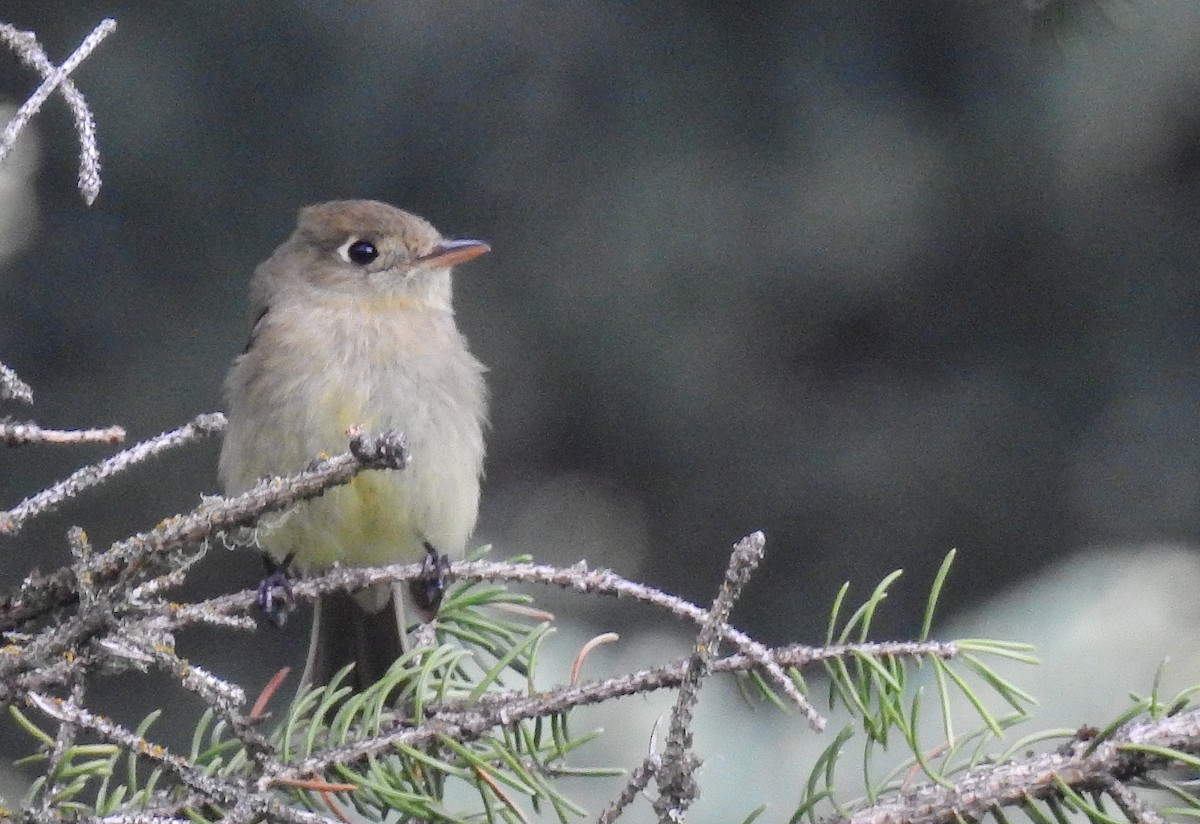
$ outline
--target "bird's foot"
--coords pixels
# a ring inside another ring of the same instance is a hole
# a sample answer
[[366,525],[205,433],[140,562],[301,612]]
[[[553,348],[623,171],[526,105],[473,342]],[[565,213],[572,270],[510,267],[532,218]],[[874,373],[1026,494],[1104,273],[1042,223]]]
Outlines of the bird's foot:
[[276,562],[270,555],[263,553],[265,573],[257,591],[257,602],[260,609],[272,623],[278,627],[282,627],[295,607],[295,600],[289,578],[289,568],[294,555],[288,554],[282,562]]
[[422,564],[421,577],[410,581],[410,591],[414,601],[420,611],[431,619],[436,613],[445,593],[446,585],[446,576],[450,569],[450,561],[447,555],[440,553],[430,542],[425,542],[426,555]]

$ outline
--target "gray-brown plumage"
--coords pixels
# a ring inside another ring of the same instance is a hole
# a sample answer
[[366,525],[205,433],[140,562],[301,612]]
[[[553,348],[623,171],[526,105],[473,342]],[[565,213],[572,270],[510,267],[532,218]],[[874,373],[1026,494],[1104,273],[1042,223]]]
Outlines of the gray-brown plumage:
[[[348,427],[358,424],[369,434],[395,428],[405,435],[413,459],[404,471],[365,471],[354,480],[259,526],[258,544],[279,562],[290,554],[301,571],[341,564],[358,566],[421,560],[428,544],[452,558],[462,555],[477,518],[486,414],[484,367],[472,356],[456,326],[451,303],[451,267],[489,250],[477,240],[446,240],[425,220],[380,202],[337,201],[302,209],[295,233],[255,270],[250,289],[253,328],[246,352],[237,358],[226,380],[229,420],[218,471],[228,494],[244,491],[264,476],[298,472],[319,454],[345,451]],[[304,683],[323,684],[345,663],[357,662],[353,682],[361,688],[375,681],[402,651],[406,595],[388,588],[322,599],[317,605]]]

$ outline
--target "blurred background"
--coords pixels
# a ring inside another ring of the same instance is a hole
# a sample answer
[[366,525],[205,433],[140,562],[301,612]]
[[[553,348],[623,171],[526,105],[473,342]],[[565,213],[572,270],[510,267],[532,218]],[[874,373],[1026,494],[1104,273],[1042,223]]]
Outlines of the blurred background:
[[[975,633],[1062,641],[1061,623],[1104,616],[1133,634],[1090,687],[1120,704],[1129,689],[1150,684],[1163,614],[1194,638],[1200,611],[1179,581],[1193,582],[1200,531],[1200,278],[1200,4],[1175,0],[821,0],[752,4],[663,2],[171,2],[5,0],[0,19],[36,33],[53,61],[61,62],[105,15],[119,28],[72,77],[96,113],[105,186],[91,209],[76,193],[77,145],[66,105],[52,99],[0,176],[0,358],[35,388],[36,407],[0,411],[55,427],[125,424],[133,442],[223,406],[221,380],[246,338],[245,284],[253,267],[290,233],[298,207],[331,198],[376,197],[427,217],[446,234],[486,238],[495,252],[457,271],[459,323],[489,369],[494,408],[478,542],[557,564],[584,559],[702,603],[713,597],[733,541],[755,528],[767,532],[768,554],[734,619],[765,642],[819,642],[837,586],[849,579],[860,597],[896,567],[907,573],[877,625],[880,636],[909,637],[918,629],[929,581],[948,549],[960,550],[942,607]],[[216,440],[168,455],[0,542],[0,571],[8,582],[67,561],[64,527],[82,523],[100,546],[215,493]],[[196,635],[196,657],[243,684],[261,683],[276,666],[302,658],[304,628],[291,626],[283,643]],[[112,449],[34,447],[0,453],[0,510]],[[634,640],[651,613],[536,593],[589,632],[615,628]],[[261,569],[251,552],[213,556],[199,585],[207,593],[255,585]],[[12,55],[0,52],[0,97],[18,106],[41,81]],[[1054,648],[1089,655],[1118,632]],[[1185,646],[1177,677],[1200,678]],[[1103,703],[1064,723],[1096,722]],[[1122,611],[1154,603],[1159,619]]]

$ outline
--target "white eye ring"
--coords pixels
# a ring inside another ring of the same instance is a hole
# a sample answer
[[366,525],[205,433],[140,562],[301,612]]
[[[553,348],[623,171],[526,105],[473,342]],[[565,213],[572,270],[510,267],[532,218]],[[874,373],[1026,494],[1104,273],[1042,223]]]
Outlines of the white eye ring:
[[375,243],[364,238],[352,236],[337,250],[339,257],[345,262],[360,266],[368,265],[377,259],[380,253]]

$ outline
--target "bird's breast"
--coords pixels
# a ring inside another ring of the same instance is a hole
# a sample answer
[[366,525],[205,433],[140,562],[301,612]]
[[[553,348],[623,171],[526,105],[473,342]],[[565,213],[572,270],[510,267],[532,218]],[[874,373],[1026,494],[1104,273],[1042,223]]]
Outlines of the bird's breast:
[[235,474],[244,479],[298,471],[319,454],[345,452],[350,426],[359,425],[369,434],[394,428],[405,435],[412,460],[405,470],[363,472],[352,482],[296,509],[263,542],[276,555],[296,551],[299,561],[314,567],[338,561],[359,565],[418,557],[424,540],[451,554],[460,554],[474,526],[478,507],[486,400],[481,366],[469,352],[450,315],[395,307],[358,311],[343,305],[277,308],[229,382],[231,428],[226,437],[239,443],[240,464]]

